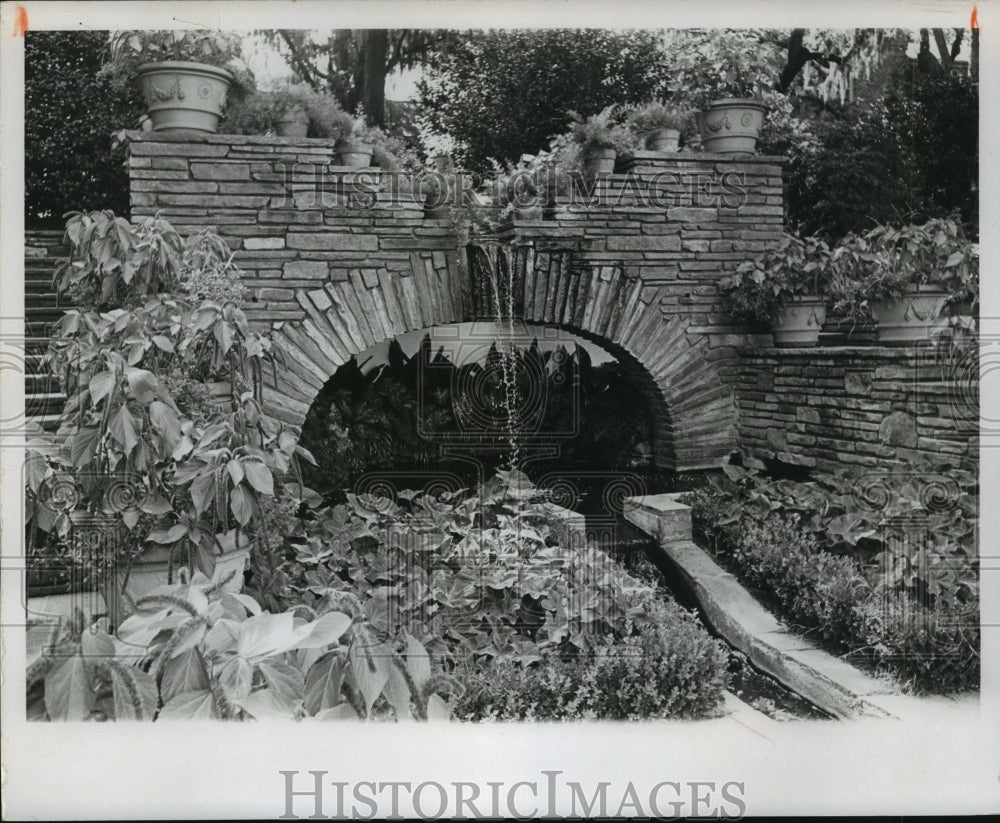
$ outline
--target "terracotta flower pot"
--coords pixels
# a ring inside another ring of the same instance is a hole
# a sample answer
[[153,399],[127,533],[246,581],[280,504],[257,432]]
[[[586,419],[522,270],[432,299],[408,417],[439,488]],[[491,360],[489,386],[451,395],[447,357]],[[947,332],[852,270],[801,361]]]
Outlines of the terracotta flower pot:
[[786,302],[770,325],[775,345],[781,347],[807,347],[816,345],[826,316],[826,305],[823,297],[813,296],[797,296]]
[[666,128],[647,133],[644,138],[644,145],[649,150],[659,152],[677,152],[679,148],[679,141],[681,133],[678,129]]
[[755,100],[726,99],[710,103],[707,110],[698,114],[698,122],[704,151],[714,153],[751,153],[755,151],[757,139],[767,111],[767,105]]
[[281,118],[277,121],[276,128],[279,136],[286,137],[299,138],[306,137],[308,133],[309,121],[308,113],[302,108],[292,108],[285,111]]
[[519,221],[535,221],[542,220],[544,211],[542,205],[535,206],[515,207],[514,212],[514,218]]
[[893,299],[872,300],[869,305],[878,323],[878,342],[893,344],[914,342],[927,339],[941,315],[948,296],[944,290],[934,285],[918,285],[915,290],[899,298]]
[[361,168],[370,166],[373,149],[372,144],[358,140],[341,138],[336,145],[341,165],[350,167]]
[[215,133],[223,112],[232,77],[227,71],[210,65],[191,62],[170,61],[139,66],[137,78],[146,99],[152,130],[183,129]]
[[592,179],[599,175],[604,175],[613,173],[616,159],[616,152],[614,148],[592,148],[585,151],[583,155],[583,164],[584,176],[588,179]]

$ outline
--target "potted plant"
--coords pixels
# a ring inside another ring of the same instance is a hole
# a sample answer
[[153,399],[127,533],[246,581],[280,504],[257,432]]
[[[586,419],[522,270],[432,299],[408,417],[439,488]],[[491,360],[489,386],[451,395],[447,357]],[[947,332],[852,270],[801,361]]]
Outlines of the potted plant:
[[333,96],[319,92],[304,84],[288,83],[269,91],[260,91],[247,95],[228,108],[225,119],[220,127],[225,133],[244,134],[275,134],[288,137],[336,138],[344,126],[344,114]]
[[769,107],[763,100],[774,88],[774,67],[763,60],[753,31],[711,30],[678,52],[672,87],[672,99],[689,102],[696,111],[703,150],[715,153],[753,153]]
[[452,195],[454,190],[453,178],[443,172],[435,170],[425,170],[420,179],[420,192],[424,199],[423,209],[425,219],[442,220],[450,219],[451,214]]
[[342,111],[336,121],[337,138],[336,148],[341,165],[350,167],[369,167],[375,147],[385,141],[385,134],[379,127],[368,125],[363,111],[359,110],[354,116]]
[[573,111],[568,112],[572,118],[570,133],[579,153],[579,167],[585,179],[592,180],[601,175],[613,173],[617,155],[620,149],[626,150],[633,145],[630,132],[613,121],[614,106],[610,106],[597,113],[585,118]]
[[139,31],[114,31],[109,42],[108,59],[101,71],[117,86],[137,80],[146,98],[152,130],[179,129],[214,132],[225,109],[230,88],[235,84],[243,91],[253,80],[239,61],[241,41],[236,34],[201,30],[165,31]]
[[896,228],[885,224],[860,235],[850,235],[832,252],[831,263],[834,271],[838,310],[842,310],[853,320],[875,320],[878,325],[878,340],[883,343],[906,343],[926,339],[935,325],[940,324],[945,305],[959,306],[963,304],[972,312],[978,304],[979,277],[978,246],[967,239],[959,222],[953,218],[934,218],[921,225],[908,225]]
[[721,305],[725,313],[742,322],[769,324],[776,346],[812,346],[817,344],[826,315],[825,292],[830,279],[829,248],[823,240],[815,237],[801,238],[786,232],[777,246],[740,265],[734,274],[720,281]]
[[[183,241],[163,218],[147,218],[132,229],[111,213],[71,214],[66,230],[75,254],[57,277],[57,286],[75,286],[81,293],[95,295],[93,308],[73,308],[66,313],[50,345],[46,362],[62,379],[67,398],[57,434],[58,449],[43,458],[50,471],[31,481],[39,488],[48,473],[68,479],[74,490],[73,502],[49,526],[70,538],[79,554],[97,546],[108,571],[106,597],[115,620],[128,610],[125,604],[184,566],[227,580],[238,588],[251,544],[262,528],[260,498],[283,493],[282,479],[291,468],[297,437],[262,412],[262,370],[273,358],[269,339],[252,330],[239,304],[241,290],[233,287],[240,274],[225,243],[208,229]],[[231,387],[228,403],[214,397],[208,384],[224,378]],[[108,296],[121,295],[123,306],[107,309]]]
[[497,215],[498,221],[497,225],[511,219],[526,221],[543,220],[544,208],[548,203],[550,169],[546,155],[523,155],[516,164],[509,163],[502,165],[494,161],[493,166],[493,174],[490,179],[488,189],[489,199]]
[[690,119],[690,113],[679,108],[654,102],[628,112],[627,121],[631,129],[642,141],[646,149],[659,152],[678,152],[680,137]]

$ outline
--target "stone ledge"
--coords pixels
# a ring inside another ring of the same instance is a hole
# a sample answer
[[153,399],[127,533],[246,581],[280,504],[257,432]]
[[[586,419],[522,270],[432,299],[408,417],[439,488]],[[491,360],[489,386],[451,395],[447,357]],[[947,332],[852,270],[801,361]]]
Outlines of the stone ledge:
[[676,501],[677,494],[660,494],[625,498],[623,505],[623,515],[632,523],[661,541],[690,540],[692,533],[690,507]]
[[871,358],[881,358],[902,359],[908,356],[914,356],[925,351],[924,349],[916,349],[909,347],[891,347],[875,345],[833,345],[831,346],[799,347],[738,347],[737,351],[742,356],[748,357],[761,356],[805,359],[818,356],[855,356]]
[[285,137],[262,135],[245,135],[210,133],[179,129],[159,131],[151,131],[131,130],[126,133],[129,140],[135,142],[200,143],[234,145],[260,145],[305,146],[312,148],[332,148],[336,144],[336,140],[329,138]]
[[621,161],[623,166],[627,164],[638,165],[651,160],[665,160],[672,161],[758,163],[772,165],[788,162],[788,158],[780,155],[769,155],[738,153],[717,153],[684,151],[672,152],[659,152],[648,150],[637,150],[632,153],[631,159]]

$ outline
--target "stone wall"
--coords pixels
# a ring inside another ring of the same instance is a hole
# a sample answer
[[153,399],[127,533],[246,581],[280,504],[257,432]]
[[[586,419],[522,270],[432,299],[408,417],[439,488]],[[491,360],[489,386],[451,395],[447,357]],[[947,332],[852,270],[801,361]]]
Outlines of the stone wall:
[[737,385],[740,447],[747,463],[760,468],[768,460],[821,471],[851,464],[885,468],[923,455],[978,457],[978,362],[944,353],[927,343],[910,347],[827,347],[812,349],[742,349]]
[[[211,225],[227,240],[248,277],[250,320],[271,330],[287,360],[265,397],[272,412],[293,423],[300,423],[319,389],[342,362],[376,343],[405,332],[474,318],[475,310],[463,238],[449,221],[425,220],[419,197],[376,169],[352,170],[334,165],[333,144],[325,140],[215,135],[133,133],[130,160],[133,217],[161,213],[185,234]],[[781,168],[778,158],[641,153],[597,185],[588,204],[561,198],[549,220],[511,223],[501,237],[522,251],[527,267],[519,298],[525,320],[568,328],[641,365],[662,401],[654,457],[659,465],[682,470],[721,464],[737,449],[734,377],[740,369],[734,346],[753,340],[725,323],[717,311],[717,279],[778,238],[782,225]]]

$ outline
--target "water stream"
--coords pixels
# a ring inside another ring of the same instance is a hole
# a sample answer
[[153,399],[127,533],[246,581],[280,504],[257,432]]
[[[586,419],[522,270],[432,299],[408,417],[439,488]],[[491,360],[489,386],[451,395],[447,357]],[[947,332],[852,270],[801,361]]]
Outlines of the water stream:
[[510,247],[498,243],[479,246],[484,263],[483,270],[490,286],[497,333],[496,346],[500,361],[504,390],[503,401],[506,418],[505,426],[510,448],[508,468],[512,470],[520,467],[521,459],[518,437],[517,392],[517,351],[514,321],[514,280],[515,268]]

